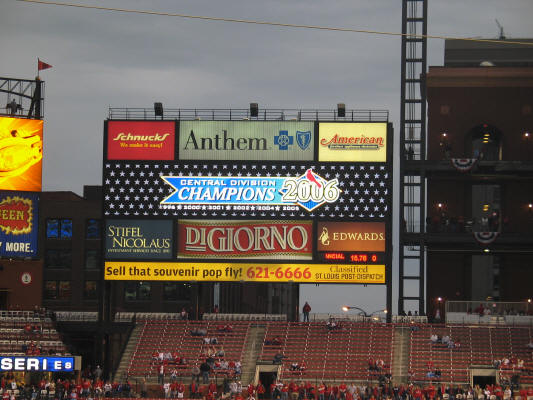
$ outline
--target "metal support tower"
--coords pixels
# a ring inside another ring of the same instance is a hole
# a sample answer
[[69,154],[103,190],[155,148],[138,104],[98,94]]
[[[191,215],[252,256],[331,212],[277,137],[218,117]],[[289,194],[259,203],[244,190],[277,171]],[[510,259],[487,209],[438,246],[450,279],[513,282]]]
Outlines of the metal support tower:
[[[44,82],[37,78],[34,80],[20,79],[0,77],[0,115],[4,115],[21,118],[43,119],[44,93]],[[17,108],[13,110],[7,105],[13,101]]]
[[426,98],[425,79],[427,64],[427,0],[402,0],[401,83],[400,159],[400,201],[399,224],[399,286],[398,313],[407,308],[417,310],[422,315],[425,311],[425,248],[423,235],[425,223],[426,196],[425,175],[423,168],[413,168],[413,164],[421,166],[426,157]]

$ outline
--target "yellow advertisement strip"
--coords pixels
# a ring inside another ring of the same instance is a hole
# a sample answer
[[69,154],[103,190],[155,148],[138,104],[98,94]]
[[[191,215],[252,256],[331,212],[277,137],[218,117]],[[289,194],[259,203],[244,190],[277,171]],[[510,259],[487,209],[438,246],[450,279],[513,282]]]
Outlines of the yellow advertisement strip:
[[287,282],[310,283],[342,283],[385,284],[385,265],[343,264],[300,264],[220,263],[168,262],[105,262],[105,280],[156,281],[206,281]]
[[322,162],[326,162],[330,161],[335,162],[387,162],[387,123],[319,123],[319,145],[318,160]]

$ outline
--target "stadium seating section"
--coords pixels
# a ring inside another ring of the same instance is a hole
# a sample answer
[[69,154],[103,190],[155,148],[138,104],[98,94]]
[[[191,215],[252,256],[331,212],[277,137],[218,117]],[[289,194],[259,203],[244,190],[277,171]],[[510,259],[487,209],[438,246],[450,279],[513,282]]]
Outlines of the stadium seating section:
[[[260,325],[265,328],[263,340],[270,340],[276,337],[281,340],[281,345],[263,344],[257,361],[264,363],[272,362],[276,354],[281,353],[285,357],[281,364],[281,380],[302,379],[318,381],[349,381],[356,380],[371,381],[384,374],[392,374],[394,358],[395,327],[405,326],[404,332],[409,332],[410,355],[408,363],[414,381],[431,381],[427,376],[428,368],[438,368],[442,371],[441,382],[469,383],[469,368],[476,365],[487,366],[493,365],[494,360],[511,359],[524,359],[524,368],[500,367],[500,376],[510,379],[512,375],[520,374],[522,383],[533,383],[533,378],[525,373],[527,369],[533,370],[532,352],[526,345],[533,341],[533,328],[527,327],[493,326],[447,326],[440,324],[389,324],[366,322],[343,321],[340,329],[328,330],[324,322],[302,323],[298,322],[249,320],[245,321],[183,321],[170,319],[140,321],[142,332],[130,362],[128,375],[155,377],[160,363],[152,358],[154,353],[165,352],[177,353],[187,360],[186,364],[174,366],[171,362],[169,369],[177,368],[183,376],[189,376],[193,365],[205,360],[206,349],[212,346],[204,345],[202,337],[191,336],[191,330],[201,328],[207,331],[206,337],[216,337],[218,341],[217,348],[224,347],[226,361],[243,361],[247,333],[252,326]],[[460,344],[459,348],[450,349],[445,345],[431,343],[430,336],[434,334],[449,337]],[[369,369],[369,365],[378,361],[384,364],[378,373]],[[219,331],[220,326],[228,323],[232,325],[233,331],[229,333]],[[306,367],[303,371],[291,369],[292,362]]]
[[[0,355],[23,355],[27,353],[33,344],[40,347],[40,354],[67,354],[67,349],[56,329],[54,322],[49,317],[39,316],[35,316],[33,311],[0,311]],[[31,329],[26,330],[27,326]]]

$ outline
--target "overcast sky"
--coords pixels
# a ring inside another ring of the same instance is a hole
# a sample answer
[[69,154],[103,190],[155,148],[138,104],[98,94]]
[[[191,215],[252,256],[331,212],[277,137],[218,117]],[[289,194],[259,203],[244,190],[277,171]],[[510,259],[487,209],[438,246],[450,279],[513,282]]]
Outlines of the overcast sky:
[[[310,108],[333,109],[338,102],[344,102],[348,109],[388,109],[397,134],[399,130],[400,84],[400,37],[287,28],[195,20],[172,17],[141,15],[26,3],[10,0],[0,0],[0,76],[33,79],[36,74],[37,56],[54,67],[40,73],[46,84],[44,138],[44,190],[71,190],[81,195],[83,185],[101,184],[101,170],[103,123],[110,107],[152,107],[155,100],[171,108],[247,108],[250,102],[258,102],[261,108]],[[395,0],[144,0],[65,0],[71,3],[185,14],[394,32],[401,32],[401,0]],[[533,0],[429,0],[429,35],[494,38],[498,36],[497,17],[508,38],[533,37]],[[338,286],[324,294],[323,288],[310,285],[302,288],[302,299],[310,299],[315,312],[330,312],[338,310],[340,304],[358,305],[370,312],[385,306],[384,287]],[[428,40],[429,65],[443,65],[443,40]]]

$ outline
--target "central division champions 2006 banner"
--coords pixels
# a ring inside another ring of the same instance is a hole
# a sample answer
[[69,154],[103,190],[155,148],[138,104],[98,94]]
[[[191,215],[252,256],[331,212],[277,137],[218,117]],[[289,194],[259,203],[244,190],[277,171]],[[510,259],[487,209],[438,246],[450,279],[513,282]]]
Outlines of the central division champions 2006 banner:
[[[114,121],[106,122],[106,156],[103,167],[104,212],[107,229],[105,275],[106,280],[231,281],[278,282],[385,283],[385,264],[390,247],[384,244],[390,238],[392,170],[392,131],[387,123],[353,123],[290,121]],[[342,258],[324,255],[331,251],[352,252],[377,251],[378,257],[362,257],[352,254]],[[369,260],[369,264],[348,264],[349,260]],[[360,222],[364,225],[334,225],[346,221]],[[322,262],[337,259],[337,265]]]

